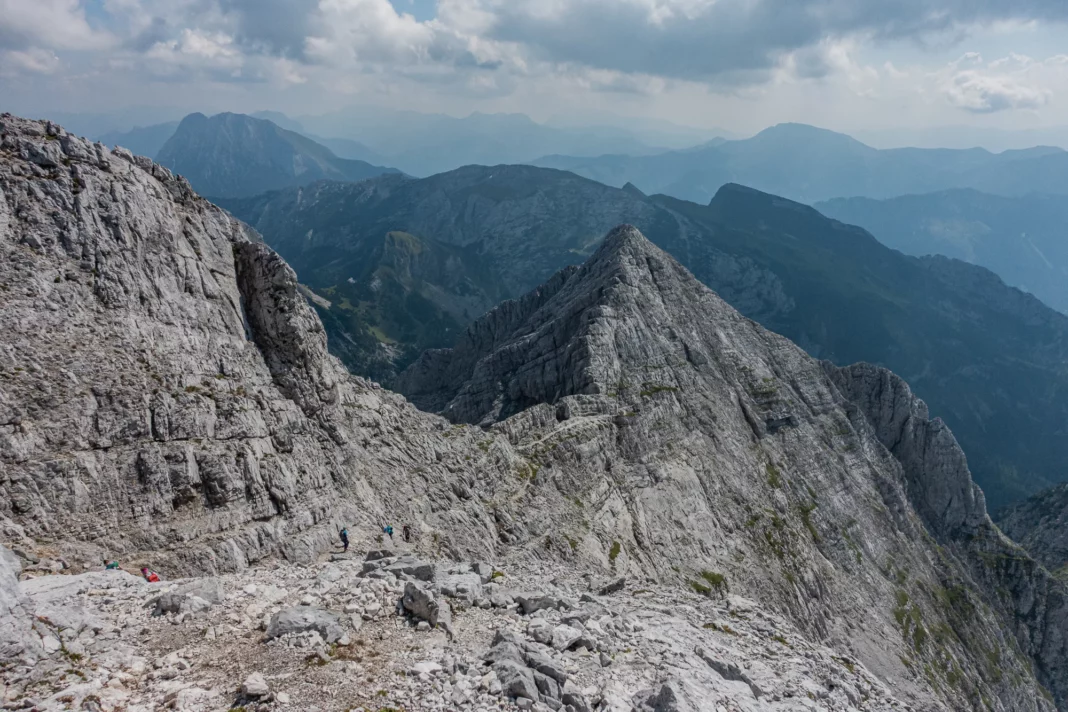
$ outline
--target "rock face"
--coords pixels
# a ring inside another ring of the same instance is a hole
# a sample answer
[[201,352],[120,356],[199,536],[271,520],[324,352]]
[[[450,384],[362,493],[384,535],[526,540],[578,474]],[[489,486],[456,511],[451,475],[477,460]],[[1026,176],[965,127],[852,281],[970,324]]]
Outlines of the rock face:
[[398,173],[396,169],[374,166],[362,161],[338,158],[327,148],[297,133],[280,128],[271,121],[241,114],[223,113],[208,117],[196,112],[184,118],[159,150],[155,157],[161,164],[186,177],[197,191],[205,195],[223,197],[249,196],[286,187],[305,185],[324,179],[359,181],[387,173]]
[[[953,436],[894,374],[868,365],[842,369],[813,360],[795,346],[739,315],[631,227],[614,230],[583,267],[561,273],[544,289],[496,309],[470,328],[455,349],[429,353],[400,379],[416,399],[431,393],[449,418],[503,432],[531,462],[530,478],[551,482],[574,513],[539,528],[571,550],[596,551],[610,568],[658,570],[662,577],[677,578],[666,558],[685,563],[682,573],[693,588],[714,595],[741,590],[787,612],[818,637],[849,639],[861,660],[876,657],[906,680],[917,666],[959,665],[968,681],[959,693],[970,700],[997,677],[976,650],[1012,651],[1023,667],[1034,664],[1043,683],[1061,700],[1066,650],[1060,633],[1063,590],[996,532]],[[1024,576],[976,569],[985,557],[1011,558]],[[1031,692],[1018,697],[1009,684],[996,693],[1008,707],[1043,705]],[[1026,590],[1038,593],[1042,611],[1027,606]],[[873,624],[854,625],[862,609]],[[558,507],[539,505],[537,518]],[[576,527],[574,516],[597,524]]]
[[304,561],[328,546],[339,520],[356,530],[388,512],[399,521],[440,522],[441,545],[490,553],[497,539],[492,518],[478,503],[480,489],[515,478],[508,453],[467,464],[483,437],[422,414],[400,398],[350,375],[328,354],[322,326],[298,290],[292,270],[249,229],[193,193],[188,183],[148,160],[74,137],[53,124],[0,117],[0,444],[0,514],[23,524],[28,536],[56,540],[92,560],[109,555],[168,575],[237,570],[273,552]]
[[1063,577],[1068,568],[1068,483],[1041,492],[1023,502],[998,513],[996,521],[1003,532],[1026,549],[1029,553],[1049,570]]
[[[559,275],[542,293],[496,310],[473,326],[465,348],[428,355],[408,382],[440,401],[452,420],[484,424],[485,429],[455,425],[345,372],[327,352],[323,330],[285,263],[238,222],[193,194],[187,183],[153,163],[77,139],[56,126],[0,117],[0,357],[0,513],[67,558],[111,556],[175,573],[239,571],[274,553],[304,563],[328,547],[340,522],[367,540],[387,521],[413,523],[417,545],[456,560],[529,559],[538,569],[590,567],[723,603],[741,595],[893,684],[896,696],[919,709],[1049,710],[1041,683],[1064,705],[1063,587],[992,529],[953,438],[906,390],[882,371],[836,371],[739,314],[631,227],[613,231],[587,264]],[[512,594],[492,571],[475,611],[510,607],[551,620],[537,635],[570,655],[603,643],[595,614],[537,579]],[[438,575],[425,559],[407,555],[350,563],[400,597],[399,582],[419,581],[457,596],[479,596],[469,566]],[[669,635],[709,652],[676,670],[687,695],[698,668],[753,698],[743,674],[765,694],[773,673],[758,678],[740,661],[722,659],[691,621]],[[344,556],[286,613],[302,621],[343,575]],[[353,625],[373,625],[388,609],[375,594],[344,603]],[[525,693],[563,702],[538,666],[513,671]],[[325,637],[314,625],[309,633],[281,635],[273,646]],[[629,687],[602,697],[628,701],[640,690]],[[729,637],[735,622],[705,621]],[[800,689],[776,691],[786,709]],[[48,632],[41,640],[58,649],[60,639]],[[220,604],[200,612],[211,622]]]
[[[913,395],[902,379],[887,371],[864,363],[841,369],[824,364],[833,381],[858,408],[860,419],[854,414],[854,425],[864,429],[862,419],[903,468],[909,500],[929,531],[945,549],[952,552],[980,591],[985,592],[985,601],[1015,634],[1017,644],[1033,661],[1037,675],[1063,708],[1068,700],[1068,640],[1063,633],[1068,627],[1068,588],[999,531],[986,514],[982,493],[970,480],[965,456],[942,421],[928,419],[927,405]],[[973,609],[956,599],[958,588],[952,586],[944,591],[950,617],[967,618]]]

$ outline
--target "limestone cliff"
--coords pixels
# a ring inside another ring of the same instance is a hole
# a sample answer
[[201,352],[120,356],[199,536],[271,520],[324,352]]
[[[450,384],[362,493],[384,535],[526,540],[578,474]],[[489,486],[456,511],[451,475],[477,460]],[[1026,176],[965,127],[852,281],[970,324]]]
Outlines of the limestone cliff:
[[236,570],[278,550],[299,561],[323,549],[340,521],[373,527],[385,512],[439,533],[443,547],[493,548],[492,521],[476,501],[486,478],[496,484],[512,476],[507,457],[468,464],[479,437],[419,412],[395,395],[349,375],[327,351],[323,327],[300,293],[292,270],[243,225],[192,192],[187,183],[151,161],[74,137],[55,125],[0,117],[0,425],[0,514],[22,523],[30,536],[89,553],[145,562],[166,571]]
[[1042,491],[1027,500],[998,513],[996,521],[1004,533],[1022,546],[1034,557],[1051,571],[1063,576],[1068,570],[1068,483]]
[[740,315],[631,227],[614,230],[596,254],[578,270],[559,274],[545,290],[501,306],[473,325],[455,349],[429,353],[399,380],[416,399],[431,392],[442,413],[457,422],[479,423],[508,436],[516,450],[530,458],[536,479],[550,481],[559,494],[555,505],[545,490],[516,530],[548,536],[545,546],[600,556],[607,567],[645,570],[696,588],[725,584],[787,614],[814,635],[848,646],[868,665],[909,685],[934,686],[951,706],[980,709],[996,697],[1008,709],[1042,707],[1045,700],[1011,681],[1034,664],[1042,680],[1062,699],[1064,644],[1060,638],[1059,589],[1036,584],[1053,607],[1050,619],[994,593],[1017,581],[1010,574],[993,580],[975,569],[981,535],[987,552],[1007,552],[985,514],[985,505],[952,435],[889,371],[867,367],[836,370]]

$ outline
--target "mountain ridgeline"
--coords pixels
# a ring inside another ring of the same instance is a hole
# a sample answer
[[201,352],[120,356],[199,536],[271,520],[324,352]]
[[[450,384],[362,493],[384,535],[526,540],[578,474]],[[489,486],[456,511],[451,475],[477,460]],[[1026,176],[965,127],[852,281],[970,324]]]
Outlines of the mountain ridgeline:
[[[516,298],[567,265],[580,263],[597,247],[604,232],[622,221],[635,225],[742,313],[799,344],[814,356],[843,364],[865,361],[886,366],[903,375],[962,441],[977,480],[998,507],[1067,477],[1068,441],[1062,434],[1068,418],[1068,320],[1030,296],[1008,287],[986,269],[944,258],[912,258],[883,246],[866,232],[829,219],[803,205],[738,186],[725,186],[708,206],[608,187],[564,172],[524,166],[472,167],[421,180],[387,177],[358,184],[324,183],[221,204],[260,231],[331,308],[318,307],[330,332],[332,348],[356,371],[388,383],[423,349],[452,346],[460,329],[501,298]],[[407,245],[421,244],[419,262],[368,260],[394,231],[404,232]]]
[[1068,202],[1062,195],[1031,194],[1013,197],[998,196],[971,190],[953,190],[921,195],[908,195],[881,201],[864,198],[843,198],[816,204],[817,209],[828,216],[863,227],[871,232],[884,244],[912,255],[940,254],[987,267],[1011,285],[1029,292],[1063,313],[1068,313]]
[[197,191],[205,195],[221,197],[247,196],[291,186],[303,185],[322,179],[357,181],[388,173],[397,173],[396,169],[375,166],[362,161],[338,158],[327,148],[300,134],[280,128],[272,122],[241,114],[223,113],[209,117],[196,113],[186,116],[154,157],[161,164],[186,178]]
[[[748,598],[834,650],[844,670],[859,663],[893,685],[894,694],[913,709],[1049,712],[1068,703],[1068,602],[1063,585],[994,528],[954,437],[895,374],[873,365],[832,366],[744,317],[631,226],[614,229],[578,268],[570,267],[520,299],[500,305],[470,325],[455,351],[427,353],[399,380],[414,393],[446,387],[448,421],[347,372],[328,352],[322,325],[303,298],[293,270],[247,227],[195,194],[186,181],[145,159],[70,136],[58,126],[0,115],[0,285],[0,326],[3,334],[0,529],[46,544],[56,559],[152,561],[172,577],[189,572],[239,571],[273,554],[306,563],[328,548],[339,523],[367,531],[386,518],[413,523],[427,546],[453,557],[519,558],[551,567],[625,574],[655,587],[685,587],[703,595]],[[692,674],[743,681],[755,657],[728,668],[710,654]],[[764,706],[762,689],[739,685],[745,707]],[[775,694],[786,710],[795,690]]]
[[994,153],[981,149],[874,149],[846,135],[801,124],[779,124],[744,140],[714,142],[696,148],[647,156],[606,155],[595,158],[547,156],[535,161],[535,165],[566,170],[619,188],[629,182],[647,193],[661,193],[706,204],[724,183],[739,183],[805,203],[859,195],[878,199],[957,188],[970,188],[999,195],[1016,196],[1038,192],[1068,195],[1068,151],[1048,146]]

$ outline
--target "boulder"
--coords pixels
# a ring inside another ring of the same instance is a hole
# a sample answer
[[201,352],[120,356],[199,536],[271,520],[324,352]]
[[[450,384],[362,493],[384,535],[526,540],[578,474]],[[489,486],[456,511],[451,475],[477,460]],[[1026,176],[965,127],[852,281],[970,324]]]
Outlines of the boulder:
[[536,670],[532,670],[532,675],[539,693],[540,699],[547,704],[551,704],[550,699],[559,702],[561,695],[561,689],[559,683],[554,679]]
[[394,562],[384,567],[383,570],[393,574],[399,578],[403,575],[411,577],[415,579],[428,582],[434,580],[434,570],[432,565],[428,563],[410,556],[402,556]]
[[626,577],[620,577],[602,587],[599,591],[599,595],[605,596],[623,590],[626,582]]
[[221,582],[215,577],[195,580],[181,584],[175,590],[162,594],[156,601],[153,615],[158,616],[170,613],[199,613],[222,601],[225,596]]
[[509,696],[534,700],[538,700],[540,695],[532,671],[521,663],[510,660],[504,660],[495,664],[493,669],[502,688],[502,693]]
[[669,680],[657,688],[641,691],[634,695],[632,702],[632,706],[635,712],[701,712],[701,708],[687,695],[683,684],[677,680]]
[[408,582],[405,586],[404,594],[401,601],[403,608],[417,618],[423,620],[436,627],[440,626],[451,635],[451,610],[446,602],[440,599],[431,591],[413,582]]
[[481,562],[476,562],[471,564],[471,571],[477,575],[478,575],[482,584],[487,584],[491,582],[494,571],[493,566],[487,563]]
[[561,700],[564,705],[569,706],[576,712],[591,712],[591,706],[583,693],[572,683],[569,681],[563,684],[562,691]]
[[537,650],[528,650],[525,654],[524,659],[527,665],[534,670],[555,680],[558,684],[562,685],[567,681],[568,677],[564,664]]
[[553,627],[549,621],[539,618],[531,620],[527,628],[527,634],[535,641],[542,644],[551,645],[553,637]]
[[448,574],[440,578],[438,582],[442,594],[451,597],[462,599],[472,603],[483,595],[483,582],[477,574],[468,572],[460,574]]
[[252,698],[259,698],[267,696],[270,692],[269,687],[263,675],[258,672],[254,672],[247,677],[241,688],[241,692],[244,696]]
[[551,645],[554,649],[562,651],[567,650],[573,650],[582,647],[594,651],[597,647],[597,642],[580,624],[572,625],[562,624],[555,627],[552,631]]
[[376,561],[387,558],[393,558],[395,555],[393,551],[388,549],[380,549],[376,550],[372,550],[368,551],[365,557],[366,562]]
[[548,609],[555,609],[559,607],[560,603],[559,599],[541,592],[535,592],[533,593],[522,593],[517,595],[515,599],[519,604],[521,612],[525,615],[529,615],[539,610]]
[[268,640],[288,634],[310,631],[317,631],[326,643],[332,643],[340,641],[346,637],[345,632],[341,626],[338,616],[322,609],[301,606],[289,608],[279,612],[272,616],[266,632],[266,636]]

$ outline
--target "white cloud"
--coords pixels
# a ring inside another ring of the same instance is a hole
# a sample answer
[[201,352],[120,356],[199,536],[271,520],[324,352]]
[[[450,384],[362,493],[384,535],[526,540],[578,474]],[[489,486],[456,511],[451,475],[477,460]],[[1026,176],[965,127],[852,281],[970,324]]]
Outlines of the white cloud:
[[93,29],[86,19],[83,3],[78,0],[0,0],[0,48],[17,50],[36,49],[67,50],[86,50],[103,49],[112,44],[113,40],[109,33]]
[[941,76],[939,89],[950,105],[974,113],[991,113],[1016,109],[1035,110],[1047,105],[1054,94],[1044,83],[1051,78],[1032,71],[1044,65],[1027,56],[1014,53],[986,63],[978,53],[970,52],[951,64]]
[[52,51],[36,48],[32,48],[24,51],[12,50],[0,51],[0,77],[6,76],[11,77],[25,73],[32,74],[55,74],[60,68],[61,64],[59,59]]
[[1051,94],[1048,90],[1024,85],[1009,77],[983,74],[975,71],[964,71],[956,74],[943,87],[944,94],[952,105],[976,113],[988,113],[1011,109],[1036,109],[1048,103]]

